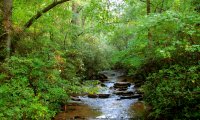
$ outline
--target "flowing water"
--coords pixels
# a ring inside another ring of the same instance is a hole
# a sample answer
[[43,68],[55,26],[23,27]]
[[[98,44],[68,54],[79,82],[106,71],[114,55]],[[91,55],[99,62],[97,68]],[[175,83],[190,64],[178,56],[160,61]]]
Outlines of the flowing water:
[[124,74],[122,72],[114,71],[104,71],[101,73],[105,75],[108,77],[107,81],[106,81],[102,83],[104,87],[101,87],[99,93],[104,95],[109,95],[109,97],[103,98],[96,97],[91,98],[86,95],[87,96],[79,96],[79,97],[81,101],[73,103],[74,104],[69,105],[66,107],[66,111],[60,113],[56,116],[55,120],[82,119],[90,120],[103,119],[117,119],[115,120],[131,119],[135,118],[135,111],[133,108],[134,103],[135,103],[139,100],[136,98],[127,98],[121,99],[123,98],[121,94],[115,94],[116,89],[114,87],[116,83],[121,82],[127,81],[131,83],[124,92],[125,91],[134,94],[135,90],[134,86],[131,81],[124,77],[120,77]]

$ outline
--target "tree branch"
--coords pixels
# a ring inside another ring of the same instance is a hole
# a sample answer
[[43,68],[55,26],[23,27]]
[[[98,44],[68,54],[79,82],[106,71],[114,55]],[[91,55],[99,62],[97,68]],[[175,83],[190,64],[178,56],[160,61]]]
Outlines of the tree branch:
[[61,0],[59,1],[55,0],[54,2],[46,7],[40,11],[38,11],[36,15],[35,15],[31,18],[29,20],[24,26],[24,29],[27,29],[28,28],[38,19],[45,13],[47,12],[58,5],[68,1],[71,1],[69,0]]

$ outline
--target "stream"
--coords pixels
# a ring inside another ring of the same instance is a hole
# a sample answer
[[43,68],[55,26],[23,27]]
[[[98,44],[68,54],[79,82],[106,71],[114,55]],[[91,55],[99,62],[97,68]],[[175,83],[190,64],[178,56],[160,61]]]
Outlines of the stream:
[[123,76],[123,72],[112,70],[114,71],[104,71],[100,73],[103,74],[108,78],[106,80],[102,82],[101,86],[102,86],[99,91],[99,94],[91,95],[80,96],[78,97],[79,101],[74,101],[69,104],[66,106],[66,110],[58,114],[55,118],[55,120],[77,120],[81,119],[87,120],[108,119],[114,119],[119,120],[128,119],[132,119],[136,118],[136,115],[137,111],[134,106],[137,102],[138,104],[138,99],[142,97],[140,94],[137,94],[136,90],[133,83],[132,79]]

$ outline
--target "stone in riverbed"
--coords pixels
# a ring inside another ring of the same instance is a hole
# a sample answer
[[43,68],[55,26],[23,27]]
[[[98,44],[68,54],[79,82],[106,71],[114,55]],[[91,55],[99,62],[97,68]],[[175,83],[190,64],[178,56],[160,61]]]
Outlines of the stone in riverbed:
[[109,98],[110,96],[110,94],[98,94],[98,97],[101,98]]
[[81,99],[80,98],[71,96],[71,98],[70,96],[71,100],[76,101],[81,101]]
[[101,86],[102,87],[106,87],[106,85],[102,83]]
[[142,98],[142,96],[138,94],[134,94],[136,95],[126,96],[121,96],[120,99],[134,99],[138,98],[138,100],[141,100]]
[[125,87],[121,87],[123,88],[116,88],[116,91],[125,91],[129,88]]
[[130,96],[134,94],[134,92],[130,91],[114,91],[114,94],[119,95],[126,96]]
[[99,96],[96,94],[88,94],[88,97],[91,98],[97,98]]
[[117,82],[113,85],[118,86],[130,86],[132,84],[128,82]]
[[114,86],[114,89],[127,89],[129,87],[127,86]]
[[118,82],[114,84],[114,88],[128,88],[131,84],[132,83],[126,82]]
[[115,73],[112,73],[111,76],[115,76]]
[[134,97],[130,96],[121,96],[120,99],[132,99]]
[[88,94],[88,98],[109,98],[110,96],[110,94]]

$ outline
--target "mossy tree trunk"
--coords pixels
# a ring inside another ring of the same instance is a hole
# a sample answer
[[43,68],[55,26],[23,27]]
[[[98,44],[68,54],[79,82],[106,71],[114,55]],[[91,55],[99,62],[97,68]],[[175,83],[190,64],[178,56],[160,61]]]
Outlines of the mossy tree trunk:
[[[148,16],[151,12],[151,1],[150,0],[146,0],[146,8],[147,14]],[[148,34],[149,46],[151,49],[152,43],[152,36],[150,28],[148,30]]]
[[3,16],[2,20],[1,24],[2,23],[1,29],[0,44],[1,42],[0,49],[0,59],[1,61],[6,59],[10,57],[12,35],[12,9],[13,1],[11,0],[5,0],[1,1],[2,8],[1,8]]

